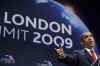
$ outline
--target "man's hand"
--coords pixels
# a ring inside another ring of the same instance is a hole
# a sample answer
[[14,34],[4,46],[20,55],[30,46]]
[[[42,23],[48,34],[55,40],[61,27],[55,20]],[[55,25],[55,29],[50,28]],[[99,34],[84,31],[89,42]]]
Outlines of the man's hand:
[[64,56],[64,52],[62,46],[61,48],[61,44],[60,43],[58,49],[56,49],[57,54],[60,56]]

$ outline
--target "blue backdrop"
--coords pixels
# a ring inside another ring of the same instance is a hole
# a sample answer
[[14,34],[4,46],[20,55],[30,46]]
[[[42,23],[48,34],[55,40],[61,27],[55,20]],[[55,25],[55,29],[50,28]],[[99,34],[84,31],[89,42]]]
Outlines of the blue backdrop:
[[74,50],[83,48],[80,44],[80,34],[89,30],[85,25],[81,19],[73,12],[69,10],[69,8],[64,9],[64,6],[52,0],[2,0],[0,3],[0,53],[1,51],[0,55],[2,58],[2,55],[9,54],[13,56],[15,60],[15,63],[11,65],[22,66],[67,66],[63,64],[58,62],[56,58],[57,58],[56,55],[54,48],[57,48],[59,43],[64,48],[65,52],[71,52]]

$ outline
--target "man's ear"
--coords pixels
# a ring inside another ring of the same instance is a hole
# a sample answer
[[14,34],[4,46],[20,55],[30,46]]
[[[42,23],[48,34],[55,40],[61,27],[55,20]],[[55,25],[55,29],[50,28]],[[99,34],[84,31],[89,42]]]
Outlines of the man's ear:
[[83,40],[80,40],[80,44],[83,45]]

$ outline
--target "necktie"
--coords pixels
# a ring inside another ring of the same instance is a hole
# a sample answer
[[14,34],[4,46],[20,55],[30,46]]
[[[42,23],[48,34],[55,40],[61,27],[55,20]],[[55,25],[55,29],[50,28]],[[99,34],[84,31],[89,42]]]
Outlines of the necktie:
[[94,63],[96,61],[96,57],[94,52],[93,49],[90,49],[91,55]]

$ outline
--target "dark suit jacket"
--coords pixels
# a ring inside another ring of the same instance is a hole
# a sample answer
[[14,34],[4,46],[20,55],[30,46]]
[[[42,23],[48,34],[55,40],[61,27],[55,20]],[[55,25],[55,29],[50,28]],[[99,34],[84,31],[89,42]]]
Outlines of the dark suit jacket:
[[72,54],[65,54],[65,57],[63,57],[59,56],[58,59],[60,62],[71,65],[72,66],[97,66],[92,64],[95,64],[93,63],[91,55],[85,50],[78,50],[76,51]]

